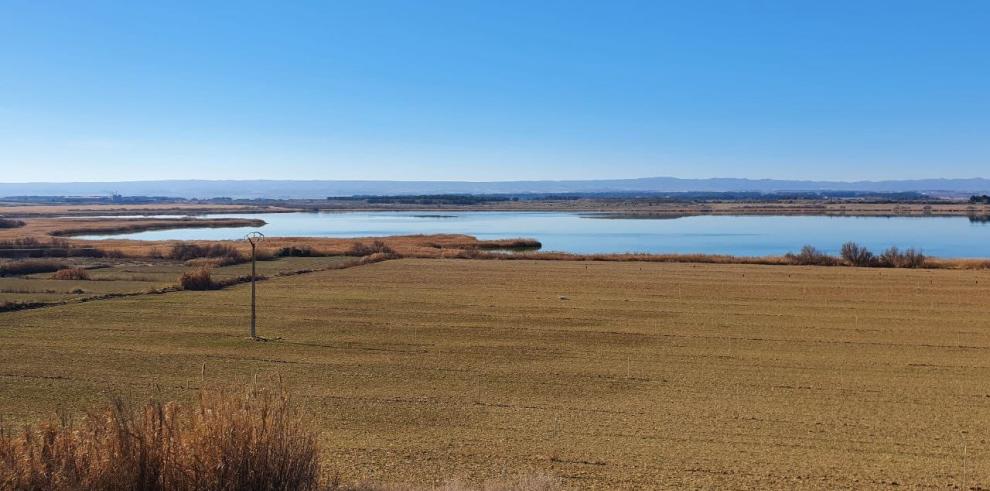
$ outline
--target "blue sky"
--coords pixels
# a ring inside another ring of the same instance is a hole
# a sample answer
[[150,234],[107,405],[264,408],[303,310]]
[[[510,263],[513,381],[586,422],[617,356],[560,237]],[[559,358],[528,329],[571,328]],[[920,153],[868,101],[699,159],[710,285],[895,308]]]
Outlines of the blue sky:
[[860,179],[986,176],[990,170],[990,1],[577,2],[529,1],[383,2],[56,2],[0,1],[0,182],[204,178],[479,180],[618,178],[647,176]]

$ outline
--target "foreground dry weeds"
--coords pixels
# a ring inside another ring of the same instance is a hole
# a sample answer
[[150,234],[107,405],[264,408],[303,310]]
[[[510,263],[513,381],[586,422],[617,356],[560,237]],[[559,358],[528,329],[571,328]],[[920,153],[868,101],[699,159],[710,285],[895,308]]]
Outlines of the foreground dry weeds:
[[469,483],[540,472],[560,476],[567,487],[672,487],[789,488],[986,485],[990,480],[990,366],[990,272],[703,264],[409,259],[271,280],[260,284],[260,334],[281,340],[266,343],[246,342],[246,287],[210,292],[181,292],[0,314],[0,411],[11,423],[35,421],[59,406],[76,412],[104,401],[110,392],[142,398],[154,392],[189,400],[203,383],[231,385],[281,377],[320,430],[326,468],[346,480],[439,485],[456,476]]
[[222,490],[310,490],[319,488],[319,454],[314,431],[296,412],[283,392],[251,388],[240,393],[202,390],[197,404],[186,407],[172,402],[151,401],[137,411],[120,399],[100,410],[90,413],[80,422],[64,416],[18,432],[0,429],[0,489],[68,491],[97,490],[173,490],[177,491]]

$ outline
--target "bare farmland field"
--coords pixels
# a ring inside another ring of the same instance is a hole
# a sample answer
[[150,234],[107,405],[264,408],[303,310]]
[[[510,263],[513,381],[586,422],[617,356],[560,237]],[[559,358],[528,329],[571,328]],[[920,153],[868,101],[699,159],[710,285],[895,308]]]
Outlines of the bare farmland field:
[[327,465],[347,481],[362,479],[430,485],[457,476],[474,481],[528,471],[549,471],[576,488],[691,487],[753,488],[918,487],[985,486],[990,480],[990,271],[911,270],[708,264],[406,259],[259,282],[259,333],[274,341],[247,341],[247,286],[214,291],[137,296],[0,314],[0,412],[8,423],[35,421],[59,407],[78,413],[118,392],[138,401],[153,394],[190,399],[200,385],[282,380],[322,430]]

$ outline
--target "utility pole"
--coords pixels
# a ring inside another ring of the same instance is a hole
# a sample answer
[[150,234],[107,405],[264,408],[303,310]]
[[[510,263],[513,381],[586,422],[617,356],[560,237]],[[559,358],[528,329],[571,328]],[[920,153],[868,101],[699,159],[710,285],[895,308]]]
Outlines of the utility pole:
[[251,316],[250,335],[251,339],[257,339],[256,330],[256,245],[264,239],[264,234],[255,231],[247,234],[245,237],[251,246],[251,259],[252,263],[251,268]]

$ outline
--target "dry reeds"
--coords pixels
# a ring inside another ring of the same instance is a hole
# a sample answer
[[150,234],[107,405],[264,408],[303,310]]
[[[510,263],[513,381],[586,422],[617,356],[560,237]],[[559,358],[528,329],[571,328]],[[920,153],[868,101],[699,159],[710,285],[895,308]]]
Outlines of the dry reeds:
[[380,240],[376,240],[369,246],[361,242],[354,243],[351,248],[344,254],[350,256],[365,257],[380,254],[393,258],[399,256],[394,249]]
[[52,279],[59,280],[90,280],[89,272],[82,268],[67,268],[65,269],[61,269],[57,271],[52,275]]
[[242,395],[219,391],[202,391],[195,405],[151,401],[136,411],[117,399],[100,411],[89,413],[78,425],[66,417],[54,417],[36,427],[17,432],[0,429],[0,489],[37,490],[265,490],[316,489],[319,485],[319,452],[314,433],[290,404],[285,393],[254,389]]
[[227,262],[227,264],[235,264],[243,262],[247,260],[241,252],[233,246],[220,243],[216,243],[205,245],[181,242],[173,245],[167,256],[168,259],[187,261],[195,259],[206,258],[221,259]]

